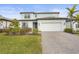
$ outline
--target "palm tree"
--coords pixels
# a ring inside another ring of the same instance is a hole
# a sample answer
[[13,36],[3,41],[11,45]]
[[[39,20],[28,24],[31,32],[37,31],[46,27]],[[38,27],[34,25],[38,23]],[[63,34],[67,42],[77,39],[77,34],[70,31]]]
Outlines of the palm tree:
[[79,14],[76,14],[75,19],[75,21],[79,23]]
[[76,5],[77,7],[76,3],[75,6],[74,4],[72,8],[66,8],[68,11],[68,16],[70,19],[70,26],[72,30],[72,19],[74,18],[74,14],[77,12],[79,12],[79,10],[76,10]]

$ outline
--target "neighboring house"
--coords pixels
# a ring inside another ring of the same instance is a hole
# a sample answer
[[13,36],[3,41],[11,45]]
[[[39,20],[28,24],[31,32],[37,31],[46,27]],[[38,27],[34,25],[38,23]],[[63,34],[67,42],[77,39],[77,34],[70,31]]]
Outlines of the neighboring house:
[[[75,21],[74,20],[76,19],[72,19],[72,26],[73,30],[76,31],[78,30],[79,32],[79,23]],[[68,18],[68,20],[66,20],[66,28],[71,28],[70,25],[71,27],[70,21],[71,19]]]
[[9,27],[10,21],[9,20],[11,19],[6,18],[1,15],[0,16],[0,29],[7,29]]
[[[40,31],[64,31],[65,28],[70,28],[70,19],[69,18],[59,17],[59,12],[20,12],[21,16],[21,19],[19,19],[20,27],[21,28],[33,28],[31,29],[35,28],[39,30]],[[73,26],[74,31],[75,30],[79,29],[79,24],[75,23],[77,22],[72,22],[74,23],[72,24]],[[5,28],[8,28],[10,23],[10,21],[6,20],[5,23],[6,21]]]

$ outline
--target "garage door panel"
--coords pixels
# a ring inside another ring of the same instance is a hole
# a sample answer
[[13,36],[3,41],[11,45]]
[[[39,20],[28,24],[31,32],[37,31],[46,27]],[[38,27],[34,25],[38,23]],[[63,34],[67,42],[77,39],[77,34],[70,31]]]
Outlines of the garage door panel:
[[45,22],[47,23],[44,22],[40,24],[40,27],[41,31],[61,31],[62,27],[62,23],[60,22]]

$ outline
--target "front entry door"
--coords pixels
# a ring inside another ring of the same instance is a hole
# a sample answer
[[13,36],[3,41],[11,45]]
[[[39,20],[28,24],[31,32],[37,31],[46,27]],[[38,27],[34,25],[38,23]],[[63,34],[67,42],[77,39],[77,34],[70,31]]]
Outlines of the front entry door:
[[33,28],[36,28],[37,30],[37,22],[33,22]]

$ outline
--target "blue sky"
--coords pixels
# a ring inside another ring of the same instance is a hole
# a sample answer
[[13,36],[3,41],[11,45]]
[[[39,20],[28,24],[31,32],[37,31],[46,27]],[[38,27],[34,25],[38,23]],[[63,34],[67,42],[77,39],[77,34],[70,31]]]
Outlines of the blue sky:
[[[0,4],[0,15],[2,15],[8,18],[19,18],[17,19],[21,18],[21,15],[18,13],[23,12],[60,12],[60,15],[58,16],[62,17],[66,17],[67,15],[67,10],[65,8],[74,6],[71,4]],[[79,9],[79,5],[78,4],[77,9]]]

